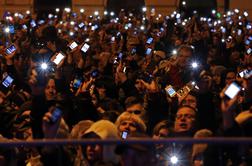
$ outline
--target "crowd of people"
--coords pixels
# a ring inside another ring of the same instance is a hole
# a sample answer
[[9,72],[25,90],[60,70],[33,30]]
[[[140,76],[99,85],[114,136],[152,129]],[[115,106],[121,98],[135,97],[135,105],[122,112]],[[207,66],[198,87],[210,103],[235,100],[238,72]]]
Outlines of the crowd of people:
[[[140,15],[122,10],[118,15],[109,11],[102,13],[95,11],[93,15],[87,16],[82,8],[78,14],[67,8],[63,11],[57,10],[45,18],[29,13],[5,13],[0,25],[1,82],[0,89],[0,128],[1,140],[10,141],[41,139],[113,139],[130,140],[145,138],[161,139],[165,138],[178,137],[200,138],[205,137],[251,137],[252,101],[252,84],[251,80],[252,72],[252,25],[248,19],[248,13],[237,9],[222,13],[213,10],[209,17],[201,16],[195,10],[190,17],[186,19],[183,12],[174,12],[166,16],[156,14],[155,10],[151,8],[150,17],[146,15],[146,7]],[[143,165],[149,166],[154,165],[160,166],[167,165],[252,165],[252,152],[250,146],[232,146],[199,144],[187,145],[175,143],[171,144],[145,145],[136,144],[102,145],[59,146],[0,148],[0,164],[5,165],[73,165],[77,166],[120,165],[124,166]]]

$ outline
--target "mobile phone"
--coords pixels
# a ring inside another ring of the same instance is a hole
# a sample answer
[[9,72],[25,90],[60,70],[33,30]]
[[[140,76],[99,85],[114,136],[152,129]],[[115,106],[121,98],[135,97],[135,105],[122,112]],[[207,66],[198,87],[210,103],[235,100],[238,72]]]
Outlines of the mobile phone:
[[79,78],[75,78],[73,82],[73,87],[77,89],[80,87],[83,81],[83,80]]
[[71,50],[75,49],[78,45],[74,40],[69,46]]
[[12,84],[14,80],[15,79],[10,76],[8,75],[3,79],[2,84],[5,88],[9,88]]
[[83,28],[85,24],[82,22],[78,25],[79,28]]
[[152,50],[151,48],[147,48],[146,53],[146,55],[150,55]]
[[147,44],[151,44],[153,42],[153,38],[151,37],[149,38],[148,38],[146,42]]
[[127,131],[123,131],[121,135],[122,140],[123,139],[127,139],[128,133]]
[[98,27],[98,25],[95,25],[91,27],[92,32],[93,31],[97,29]]
[[58,52],[60,53],[57,53],[56,58],[52,61],[57,65],[66,57],[62,54],[64,53]]
[[125,65],[123,68],[123,73],[126,73],[127,71],[127,67]]
[[242,32],[242,30],[240,29],[238,29],[237,34],[238,35],[240,36]]
[[12,54],[16,49],[15,45],[12,45],[6,49],[6,53],[8,54]]
[[241,87],[235,82],[234,82],[232,83],[231,83],[224,93],[225,95],[231,99],[232,99],[241,91]]
[[25,17],[21,14],[18,14],[19,18],[22,19]]
[[249,23],[247,26],[246,24],[246,29],[249,30],[252,28],[252,27]]
[[191,90],[188,86],[184,86],[184,87],[177,91],[177,93],[176,93],[179,98],[181,97],[185,97]]
[[97,78],[99,74],[98,70],[94,70],[93,72],[92,70],[91,77],[96,78]]
[[226,33],[226,28],[222,27],[224,28],[221,29],[222,33]]
[[151,10],[151,16],[155,16],[155,9],[153,7]]
[[227,40],[226,40],[228,43],[232,41],[232,36],[229,36]]
[[113,37],[115,36],[111,37],[111,42],[115,42],[115,37]]
[[28,27],[24,24],[23,23],[22,27],[25,31],[27,28]]
[[30,25],[34,28],[36,26],[36,22],[33,20],[31,20]]
[[122,60],[123,55],[124,54],[120,52],[118,56],[118,59],[121,60]]
[[171,97],[174,97],[176,95],[176,91],[174,89],[171,85],[169,85],[165,87],[165,90],[167,94]]
[[56,107],[52,113],[51,120],[52,123],[54,123],[60,118],[62,114],[62,110],[60,108]]
[[43,20],[39,20],[38,23],[40,25],[44,24],[46,22]]
[[250,40],[246,40],[245,43],[246,45],[250,45]]
[[251,77],[252,75],[252,70],[244,69],[246,70],[244,70],[240,72],[239,71],[239,76],[242,78],[246,78],[247,79]]
[[48,17],[49,19],[53,18],[53,14],[49,14]]
[[246,52],[248,56],[249,54],[250,56],[252,49],[251,48],[248,48]]
[[81,51],[83,51],[85,54],[87,52],[90,46],[86,43],[82,46]]
[[131,55],[136,54],[136,48],[132,48],[131,53]]
[[10,25],[9,28],[9,33],[14,34],[15,33],[15,29],[13,25]]
[[128,28],[132,28],[132,23],[128,23]]

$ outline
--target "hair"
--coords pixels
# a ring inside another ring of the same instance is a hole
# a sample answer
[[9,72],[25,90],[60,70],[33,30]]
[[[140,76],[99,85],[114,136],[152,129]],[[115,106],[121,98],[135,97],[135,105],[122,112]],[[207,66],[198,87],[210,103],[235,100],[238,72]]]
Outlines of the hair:
[[45,41],[52,41],[53,42],[58,38],[57,33],[57,29],[53,26],[50,26],[46,27],[44,30],[43,28],[42,34]]
[[180,107],[176,110],[180,110],[182,108],[188,108],[194,111],[196,115],[197,111],[197,110],[192,107],[188,105],[180,105],[182,106],[178,106]]
[[138,116],[134,114],[132,114],[128,112],[123,112],[117,119],[115,123],[116,126],[119,127],[122,121],[129,120],[130,120],[134,121],[137,125],[137,129],[140,133],[141,132],[145,133],[147,128],[143,120]]
[[171,123],[167,120],[162,120],[164,121],[161,121],[155,125],[154,129],[153,130],[153,135],[158,135],[159,131],[162,129],[166,129],[170,130],[170,127],[173,127]]
[[178,48],[178,56],[182,50],[185,50],[189,52],[193,53],[193,50],[191,46],[189,45],[184,45],[186,44],[182,45]]
[[125,108],[127,108],[135,104],[141,104],[142,105],[143,104],[143,100],[140,99],[140,98],[133,96],[131,96],[127,98],[124,103],[125,104]]

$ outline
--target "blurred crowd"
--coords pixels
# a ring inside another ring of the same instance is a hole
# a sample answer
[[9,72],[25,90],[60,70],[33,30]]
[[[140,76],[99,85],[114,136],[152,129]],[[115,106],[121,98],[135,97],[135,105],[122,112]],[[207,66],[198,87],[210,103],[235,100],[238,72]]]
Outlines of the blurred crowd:
[[[5,12],[0,24],[0,73],[1,77],[0,92],[0,128],[1,140],[8,141],[28,140],[45,138],[54,139],[114,139],[129,140],[149,138],[158,139],[177,137],[201,138],[208,137],[247,137],[252,136],[251,130],[252,108],[252,55],[252,24],[248,21],[248,12],[235,9],[222,14],[214,9],[209,16],[200,16],[195,10],[190,17],[185,17],[184,13],[176,11],[166,16],[158,14],[151,8],[150,15],[146,14],[147,8],[143,8],[141,13],[127,12],[122,9],[118,14],[107,10],[102,13],[95,11],[93,15],[86,15],[83,8],[77,14],[68,9],[58,9],[43,18],[30,13],[15,13]],[[175,142],[171,144],[145,145],[133,144],[107,145],[59,146],[0,148],[0,165],[54,165],[97,166],[104,165],[138,166],[189,165],[197,166],[206,165],[252,165],[252,152],[251,146],[246,146],[203,144],[184,145]]]

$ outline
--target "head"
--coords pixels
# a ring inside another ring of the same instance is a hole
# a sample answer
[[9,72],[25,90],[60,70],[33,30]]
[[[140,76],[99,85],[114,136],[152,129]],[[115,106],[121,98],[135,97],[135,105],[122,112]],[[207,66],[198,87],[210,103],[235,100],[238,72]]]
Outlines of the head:
[[155,125],[154,129],[153,130],[153,136],[151,136],[155,139],[158,139],[167,137],[169,134],[170,133],[169,122],[165,120],[166,121],[162,121]]
[[190,93],[182,100],[181,104],[182,106],[187,105],[195,109],[197,109],[197,99],[195,95],[196,94]]
[[[113,145],[103,145],[91,144],[93,145],[89,145],[82,147],[82,154],[91,162],[99,161],[101,160],[105,162],[111,162],[116,163],[118,160],[117,156],[114,154],[115,146]],[[107,120],[100,120],[92,124],[90,128],[86,130],[82,138],[87,138],[106,139],[118,139],[117,130],[116,126],[111,122]]]
[[228,71],[226,74],[225,81],[226,85],[230,85],[234,80],[235,82],[236,77],[236,73],[233,71]]
[[175,132],[181,132],[192,131],[195,127],[196,112],[195,109],[189,106],[181,106],[178,110],[176,114],[174,129]]
[[13,93],[12,97],[11,95],[11,100],[10,98],[12,108],[16,109],[14,110],[19,110],[23,104],[31,99],[31,97],[30,93],[27,92],[23,90],[20,90],[20,91]]
[[143,121],[140,117],[134,114],[128,112],[124,112],[118,117],[115,123],[117,127],[120,136],[123,131],[128,131],[126,132],[133,133],[137,132],[140,133],[145,133],[146,131],[146,126]]
[[[156,165],[156,157],[155,152],[156,152],[154,147],[153,144],[122,144],[118,145],[115,151],[115,152],[121,156],[121,160],[120,161],[121,165],[127,166],[136,165],[145,165],[152,166]],[[148,138],[146,135],[142,134],[134,134],[136,135],[131,135],[133,136],[129,139],[137,139]]]
[[158,50],[159,51],[154,51],[154,59],[156,62],[160,62],[161,60],[165,59],[166,56],[164,51]]
[[[81,147],[82,153],[85,157],[90,164],[91,162],[91,164],[96,162],[97,161],[101,161],[103,158],[103,154],[102,156],[103,150],[103,149],[101,145],[97,144],[91,144],[93,145],[89,145],[83,146]],[[96,133],[90,132],[92,133],[85,134],[84,137],[85,138],[100,139],[100,138]]]
[[190,58],[192,57],[193,53],[193,51],[191,47],[187,45],[182,45],[178,50],[177,65],[183,68],[187,65],[185,64],[189,64]]
[[145,110],[142,102],[141,99],[140,99],[136,97],[130,96],[132,97],[128,97],[125,101],[125,111],[138,116],[142,119],[145,120]]
[[232,52],[229,58],[229,63],[232,67],[236,67],[240,65],[240,52],[239,51],[235,51],[233,52]]
[[48,80],[48,81],[44,91],[45,91],[45,94],[46,100],[54,100],[56,96],[57,92],[56,89],[55,80],[51,78]]

